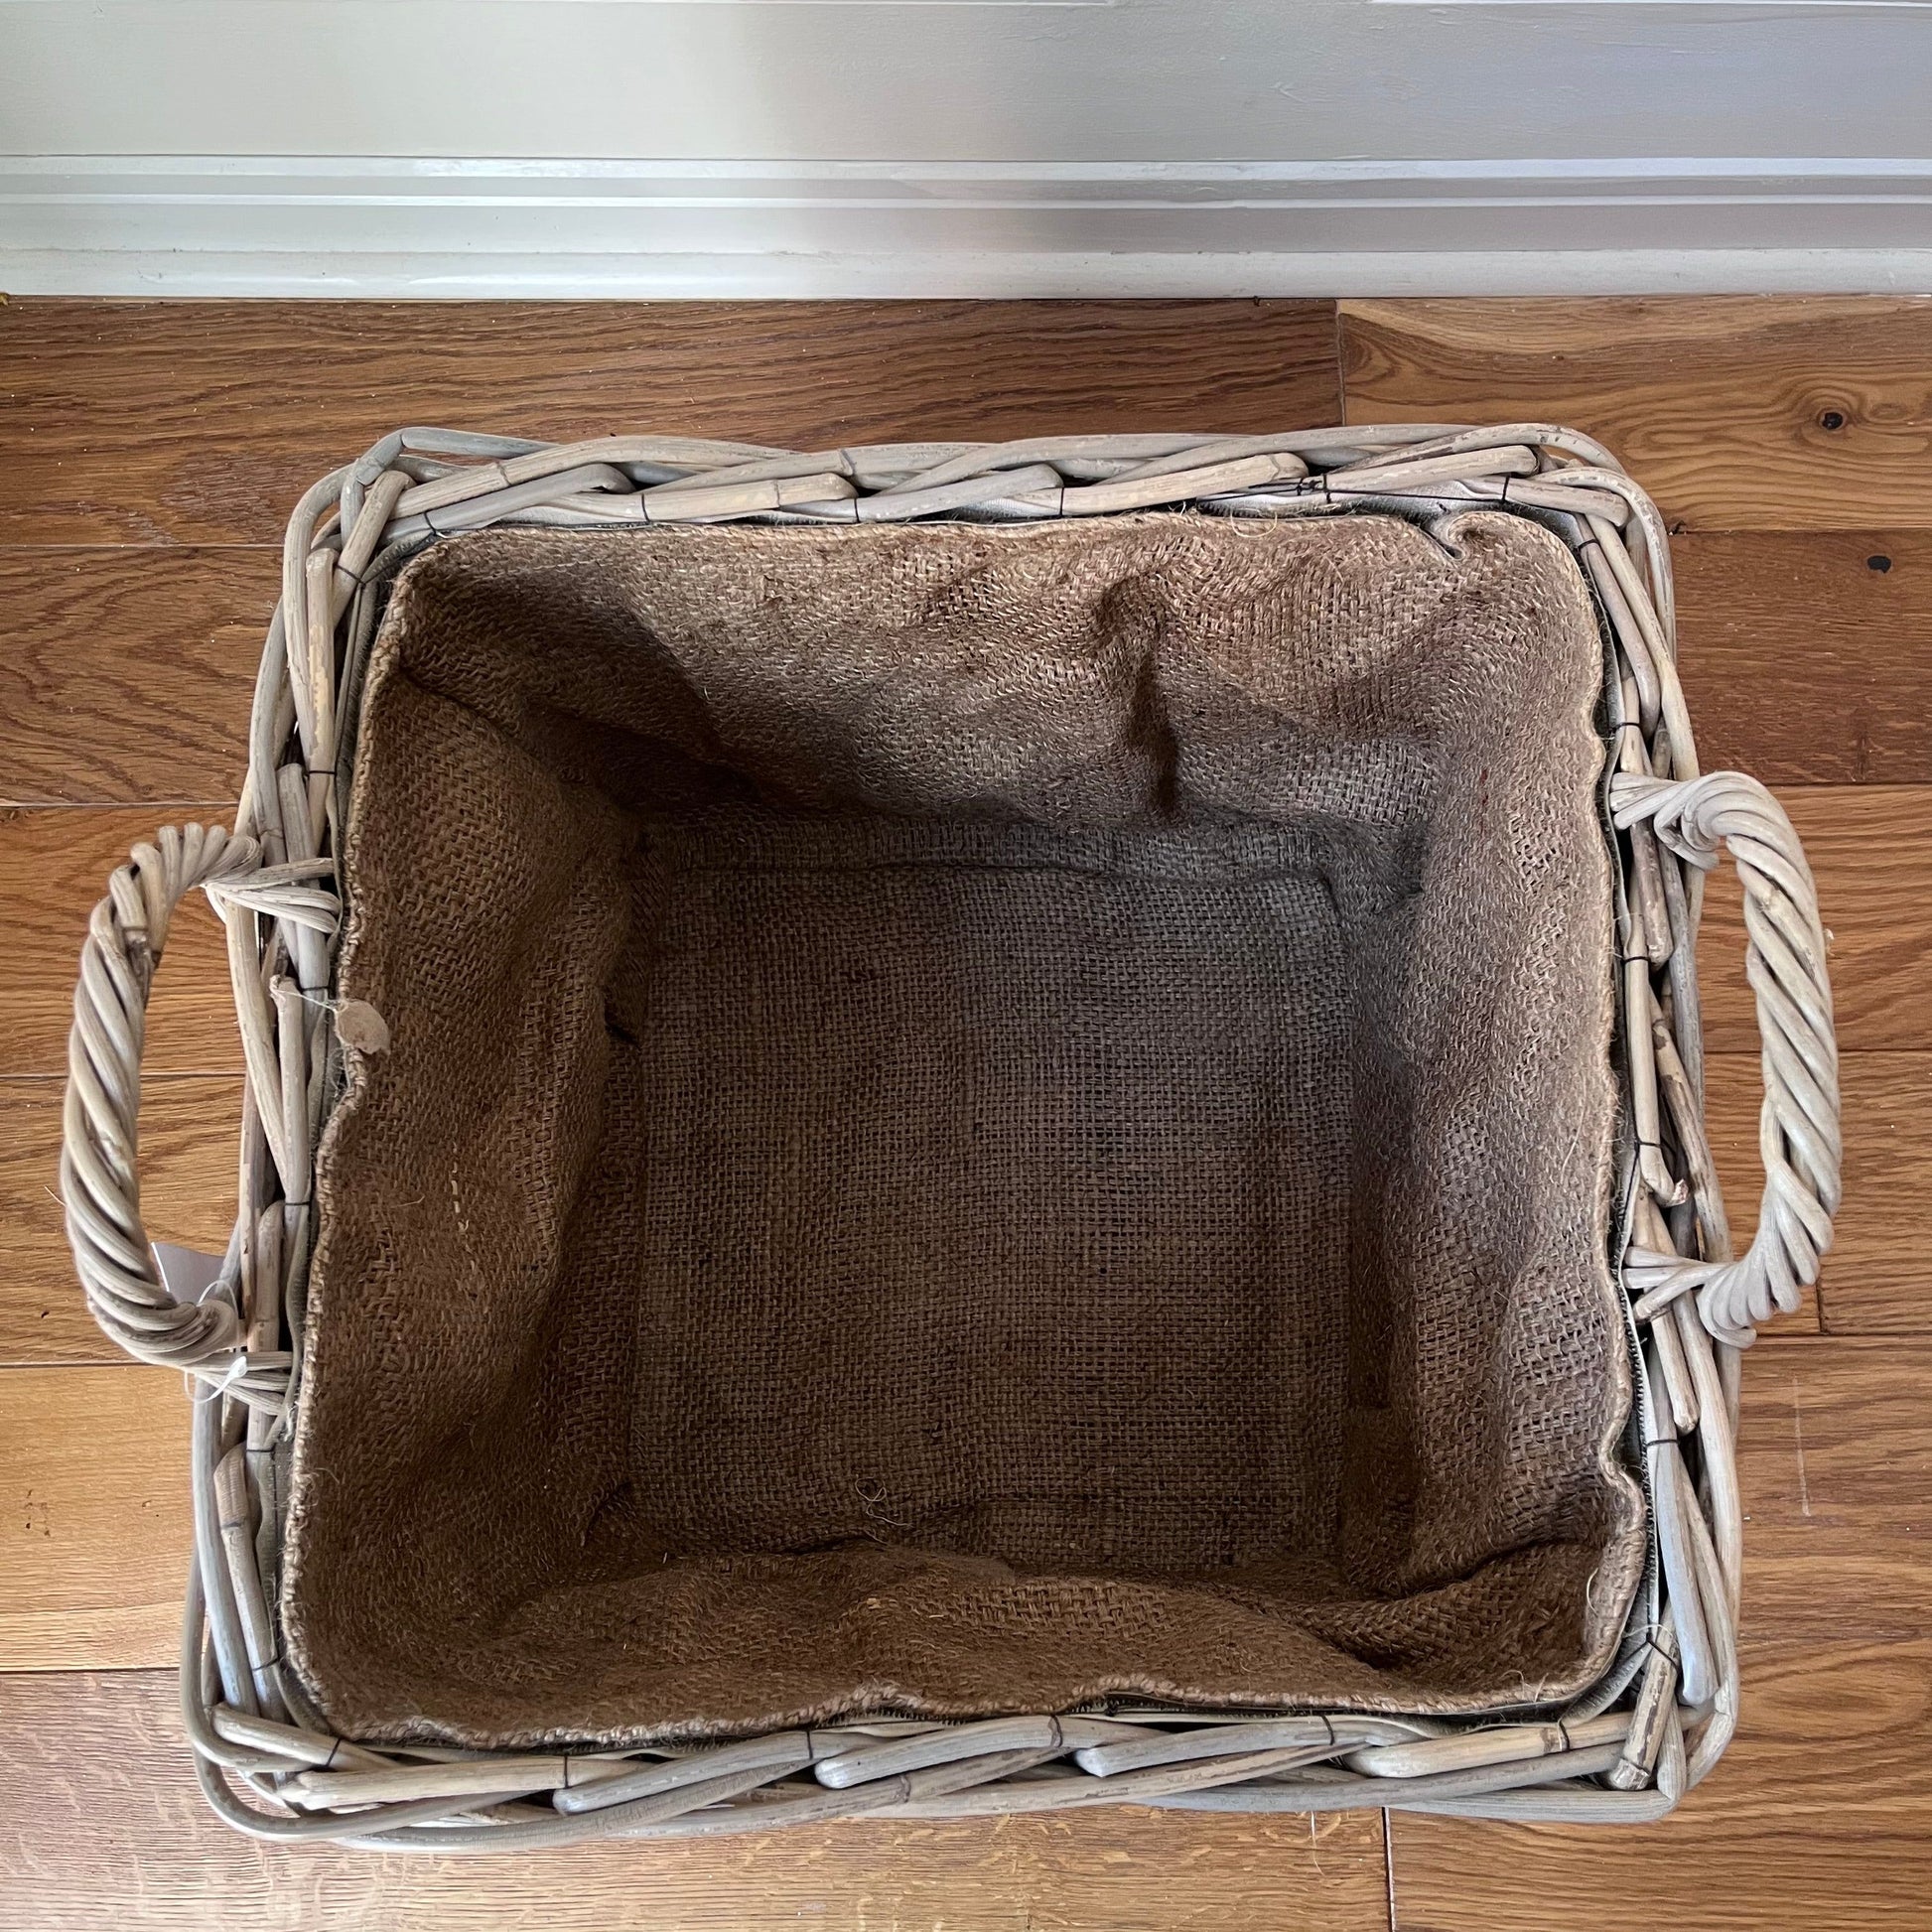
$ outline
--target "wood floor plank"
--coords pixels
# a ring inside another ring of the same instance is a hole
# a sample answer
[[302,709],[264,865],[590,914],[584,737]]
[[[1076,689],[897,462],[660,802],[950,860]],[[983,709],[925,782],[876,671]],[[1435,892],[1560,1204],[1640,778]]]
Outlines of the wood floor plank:
[[[64,1074],[79,955],[91,910],[104,895],[108,878],[137,841],[151,840],[164,823],[233,823],[232,804],[214,803],[200,807],[55,808],[0,811],[0,922],[8,941],[0,950],[0,1076]],[[193,895],[176,915],[150,1001],[143,1068],[150,1073],[225,1071],[241,1066],[222,931],[202,895]]]
[[[0,1365],[122,1361],[122,1354],[95,1325],[75,1281],[57,1190],[64,1084],[56,1080],[0,1081]],[[217,1254],[225,1250],[235,1213],[241,1080],[237,1075],[153,1077],[144,1084],[139,1153],[143,1213],[150,1237]]]
[[0,805],[196,800],[238,796],[245,773],[249,709],[264,632],[279,590],[279,555],[269,548],[168,550],[0,548],[0,609],[8,613],[9,646],[0,660]]
[[[1932,1054],[1921,1052],[1860,1052],[1844,1056],[1841,1081],[1845,1138],[1844,1202],[1836,1221],[1834,1246],[1824,1264],[1815,1306],[1781,1321],[1780,1326],[1820,1325],[1831,1334],[1932,1334],[1932,1289],[1928,1289],[1926,1256],[1932,1252]],[[1709,1124],[1734,1235],[1741,1246],[1755,1224],[1763,1182],[1756,1149],[1762,1077],[1755,1057],[1723,1054],[1711,1060],[1708,1087]]]
[[1932,532],[1894,527],[1867,531],[1689,533],[1672,546],[1678,594],[1680,668],[1706,768],[1743,768],[1771,784],[1927,783],[1932,776]]
[[1120,1809],[951,1824],[863,1822],[683,1844],[607,1844],[505,1860],[375,1856],[331,1848],[270,1846],[239,1837],[206,1810],[186,1760],[172,1677],[72,1675],[0,1679],[0,1927],[9,1932],[95,1932],[99,1926],[298,1932],[348,1925],[390,1932],[476,1932],[525,1923],[537,1898],[546,1932],[794,1932],[800,1924],[832,1932],[1063,1932],[1092,1927],[1127,1932],[1383,1932],[1389,1922],[1381,1821],[1373,1816],[1250,1819]]
[[395,427],[420,423],[557,439],[647,429],[816,449],[864,441],[1187,428],[1242,432],[1334,421],[1339,409],[1332,304],[1312,301],[961,302],[674,304],[100,303],[29,298],[0,307],[0,437],[10,456],[0,480],[0,542],[33,543],[273,542],[300,492]]
[[[1839,1042],[1848,1051],[1932,1048],[1932,785],[1786,787],[1778,794],[1806,848],[1831,940],[1830,957]],[[1725,864],[1711,877],[1699,952],[1707,1047],[1714,1051],[1755,1053],[1759,1045],[1754,1001],[1745,978],[1742,897],[1734,868]]]
[[1746,1519],[1745,1632],[1757,1638],[1865,1639],[1927,1636],[1926,1604],[1932,1600],[1932,1410],[1924,1396],[1932,1381],[1932,1340],[1835,1336],[1766,1339],[1745,1356],[1738,1449]]
[[1635,1928],[1682,1928],[1687,1932],[1923,1932],[1932,1895],[1932,1843],[1924,1832],[1932,1801],[1932,1641],[1918,1638],[1863,1643],[1830,1639],[1747,1644],[1743,1658],[1743,1724],[1726,1756],[1675,1815],[1654,1826],[1592,1829],[1520,1826],[1391,1815],[1394,1924],[1402,1932],[1628,1932]]
[[[120,1367],[0,1368],[0,1672],[139,1668],[175,1662],[191,1535],[186,1479],[189,1424],[188,1400],[180,1374],[128,1364]],[[19,1741],[1,1725],[9,1750]]]
[[1695,530],[1855,530],[1932,526],[1932,493],[1924,486],[1932,445],[1932,300],[1915,297],[1782,297],[1344,301],[1340,306],[1345,406],[1350,422],[1566,423],[1603,440],[1656,497],[1668,518]]

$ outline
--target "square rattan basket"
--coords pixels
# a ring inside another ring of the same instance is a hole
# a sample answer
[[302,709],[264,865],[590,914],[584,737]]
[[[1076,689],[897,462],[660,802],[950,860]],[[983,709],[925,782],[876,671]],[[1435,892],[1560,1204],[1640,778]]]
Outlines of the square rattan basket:
[[[291,519],[235,832],[190,826],[137,849],[92,917],[76,996],[62,1185],[81,1284],[110,1337],[192,1377],[196,1554],[183,1646],[185,1701],[203,1789],[245,1832],[448,1851],[747,1831],[862,1814],[946,1818],[1096,1804],[1308,1811],[1371,1806],[1561,1822],[1656,1818],[1712,1767],[1735,1726],[1740,1516],[1732,1452],[1738,1350],[1816,1275],[1840,1189],[1836,1054],[1816,894],[1787,818],[1751,778],[1701,771],[1676,670],[1667,541],[1655,509],[1602,448],[1572,431],[1516,424],[778,451],[639,435],[570,446],[405,430],[311,489]],[[176,905],[200,887],[226,928],[247,1070],[238,1223],[212,1289],[177,1300],[141,1229],[135,1148],[145,1002]],[[1734,1256],[1706,1137],[1695,952],[1703,876],[1726,846],[1740,870],[1763,1048],[1765,1196],[1754,1239]]]

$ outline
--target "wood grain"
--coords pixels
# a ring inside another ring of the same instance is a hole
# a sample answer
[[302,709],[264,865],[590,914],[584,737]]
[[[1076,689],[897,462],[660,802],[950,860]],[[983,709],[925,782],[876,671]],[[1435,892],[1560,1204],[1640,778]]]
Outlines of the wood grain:
[[[75,1279],[57,1191],[63,1085],[55,1080],[0,1081],[0,1363],[120,1362],[123,1355],[95,1326]],[[217,1254],[225,1249],[235,1214],[241,1076],[162,1076],[145,1082],[139,1132],[143,1214],[150,1237]]]
[[1062,1932],[1099,1926],[1126,1932],[1380,1932],[1388,1923],[1382,1825],[1376,1816],[1250,1819],[1118,1810],[948,1824],[862,1822],[690,1844],[596,1845],[508,1860],[373,1856],[330,1848],[265,1846],[239,1837],[207,1812],[187,1765],[172,1677],[76,1675],[0,1679],[0,1927],[10,1932],[94,1932],[103,1924],[200,1932],[210,1925],[287,1932],[352,1925],[388,1932],[469,1932],[520,1922],[537,1900],[545,1932],[794,1932],[801,1925],[828,1932]]
[[1332,304],[1273,301],[617,304],[97,303],[29,299],[0,307],[0,542],[48,544],[278,541],[289,507],[312,483],[399,425],[426,424],[561,439],[647,429],[816,449],[863,441],[1186,428],[1242,432],[1334,421],[1339,411]]
[[1817,1641],[1749,1642],[1743,1651],[1743,1723],[1725,1757],[1676,1814],[1656,1825],[1615,1830],[1514,1826],[1394,1815],[1390,1820],[1394,1924],[1404,1932],[1622,1932],[1655,1927],[1702,1932],[1921,1932],[1929,1922],[1924,1823],[1932,1806],[1932,1640],[1861,1642],[1825,1637]]
[[1932,492],[1924,487],[1932,446],[1932,300],[1913,297],[1345,301],[1340,306],[1345,406],[1349,422],[1555,422],[1581,429],[1606,442],[1658,500],[1669,520],[1695,530],[1854,530],[1932,526]]
[[1893,526],[1868,531],[1691,533],[1673,544],[1679,611],[1680,666],[1706,768],[1744,768],[1773,786],[1797,783],[1927,783],[1932,772],[1932,533]]
[[1926,1603],[1932,1600],[1932,1409],[1925,1397],[1932,1380],[1932,1342],[1919,1338],[1830,1337],[1765,1340],[1745,1356],[1738,1451],[1746,1515],[1745,1629],[1752,1636],[1829,1639],[1926,1636]]
[[[1830,1334],[1932,1333],[1932,1285],[1928,1285],[1926,1255],[1932,1254],[1932,1054],[1921,1052],[1862,1052],[1844,1056],[1841,1081],[1845,1138],[1845,1196],[1813,1309],[1780,1319],[1779,1327],[1821,1325]],[[1725,1055],[1712,1058],[1708,1086],[1709,1124],[1734,1235],[1741,1246],[1755,1224],[1763,1182],[1756,1148],[1761,1079],[1756,1057]]]
[[[192,811],[170,806],[94,809],[0,810],[0,926],[8,937],[0,952],[0,1076],[64,1074],[75,975],[89,915],[134,842],[151,840],[164,823],[232,823],[232,805],[215,803]],[[202,896],[194,894],[177,914],[150,1001],[143,1068],[150,1073],[225,1071],[241,1066],[222,931]]]
[[[1806,848],[1831,940],[1829,951],[1839,1042],[1845,1050],[1932,1048],[1932,787],[1874,785],[1786,789],[1778,794]],[[1706,1044],[1713,1052],[1757,1052],[1759,1043],[1754,1001],[1744,975],[1745,940],[1741,893],[1734,868],[1725,863],[1711,876],[1699,951]]]
[[0,1672],[95,1668],[116,1669],[171,1664],[176,1657],[191,1536],[186,1478],[189,1426],[188,1400],[180,1374],[133,1366],[0,1370]]
[[245,774],[248,713],[265,629],[279,590],[279,557],[269,548],[144,551],[107,548],[61,550],[0,549],[0,609],[8,614],[9,646],[0,660],[0,805],[209,799],[237,797]]

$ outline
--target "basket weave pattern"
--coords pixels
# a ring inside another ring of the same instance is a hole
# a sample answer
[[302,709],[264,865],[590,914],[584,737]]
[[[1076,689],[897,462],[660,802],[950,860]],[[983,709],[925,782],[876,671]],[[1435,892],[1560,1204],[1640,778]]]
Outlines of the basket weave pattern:
[[[1714,1764],[1734,1726],[1740,1518],[1731,1446],[1738,1348],[1818,1271],[1839,1189],[1836,1059],[1816,897],[1787,819],[1759,785],[1734,773],[1701,774],[1676,673],[1666,540],[1655,509],[1599,447],[1570,431],[1514,425],[1496,430],[1349,429],[1235,440],[1162,436],[785,453],[644,436],[561,448],[431,431],[402,432],[310,490],[293,519],[252,721],[250,775],[234,835],[191,826],[138,849],[93,916],[76,1001],[63,1184],[80,1277],[103,1328],[141,1359],[184,1367],[199,1381],[193,1440],[197,1550],[184,1648],[185,1692],[204,1789],[231,1822],[267,1837],[323,1836],[387,1847],[509,1849],[585,1837],[709,1834],[871,1812],[938,1818],[1107,1802],[1291,1811],[1381,1805],[1525,1819],[1657,1817]],[[329,1735],[283,1663],[271,1588],[282,1526],[276,1452],[299,1402],[315,1149],[341,1046],[380,1047],[381,1018],[331,998],[339,917],[334,859],[347,803],[345,747],[388,571],[435,536],[504,522],[594,527],[738,519],[858,523],[949,516],[1067,518],[1182,505],[1268,518],[1498,505],[1534,515],[1573,546],[1614,643],[1610,800],[1625,881],[1617,908],[1628,1108],[1639,1152],[1622,1266],[1648,1373],[1640,1404],[1656,1567],[1615,1669],[1553,1723],[1133,1710],[940,1724],[883,1717],[707,1747],[508,1754],[366,1747]],[[239,1219],[216,1294],[185,1308],[163,1289],[140,1226],[135,1157],[143,1008],[175,905],[201,886],[226,926],[247,1067]],[[1764,1032],[1766,1192],[1755,1237],[1734,1257],[1702,1124],[1695,945],[1702,874],[1726,844],[1744,876],[1750,976]]]

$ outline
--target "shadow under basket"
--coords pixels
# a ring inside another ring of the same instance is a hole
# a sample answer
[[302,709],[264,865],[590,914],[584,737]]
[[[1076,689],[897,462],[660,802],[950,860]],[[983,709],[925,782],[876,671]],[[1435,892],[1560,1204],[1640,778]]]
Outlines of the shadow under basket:
[[[1542,425],[1459,432],[1398,425],[1220,440],[1163,436],[870,448],[808,457],[645,436],[563,446],[405,430],[311,489],[292,518],[235,833],[190,825],[137,848],[92,917],[76,996],[62,1180],[77,1271],[102,1327],[133,1354],[198,1377],[184,1705],[204,1792],[254,1835],[450,1852],[754,1830],[854,1815],[942,1818],[1116,1802],[1251,1810],[1401,1808],[1567,1822],[1658,1818],[1717,1761],[1736,1724],[1737,1352],[1816,1276],[1840,1189],[1836,1055],[1817,897],[1788,819],[1751,778],[1701,771],[1674,665],[1668,548],[1655,507],[1587,437]],[[199,887],[224,922],[248,1073],[235,1237],[202,1278],[158,1268],[142,1229],[136,1161],[144,1008],[176,904]],[[1739,865],[1764,1056],[1765,1207],[1735,1255],[1704,1129],[1696,961],[1701,876],[1725,847]]]
[[1607,1265],[1614,1129],[1610,866],[1598,799],[1603,649],[1587,591],[1559,540],[1521,518],[1476,511],[1427,532],[1391,516],[1277,523],[1152,516],[1106,526],[485,532],[439,545],[404,572],[373,650],[352,787],[341,992],[384,1016],[388,1050],[357,1056],[319,1164],[320,1224],[286,1599],[292,1654],[325,1715],[350,1736],[490,1746],[738,1734],[888,1709],[950,1718],[1067,1709],[1126,1693],[1188,1705],[1474,1711],[1568,1697],[1606,1668],[1643,1562],[1641,1493],[1613,1452],[1629,1408],[1628,1340]]

